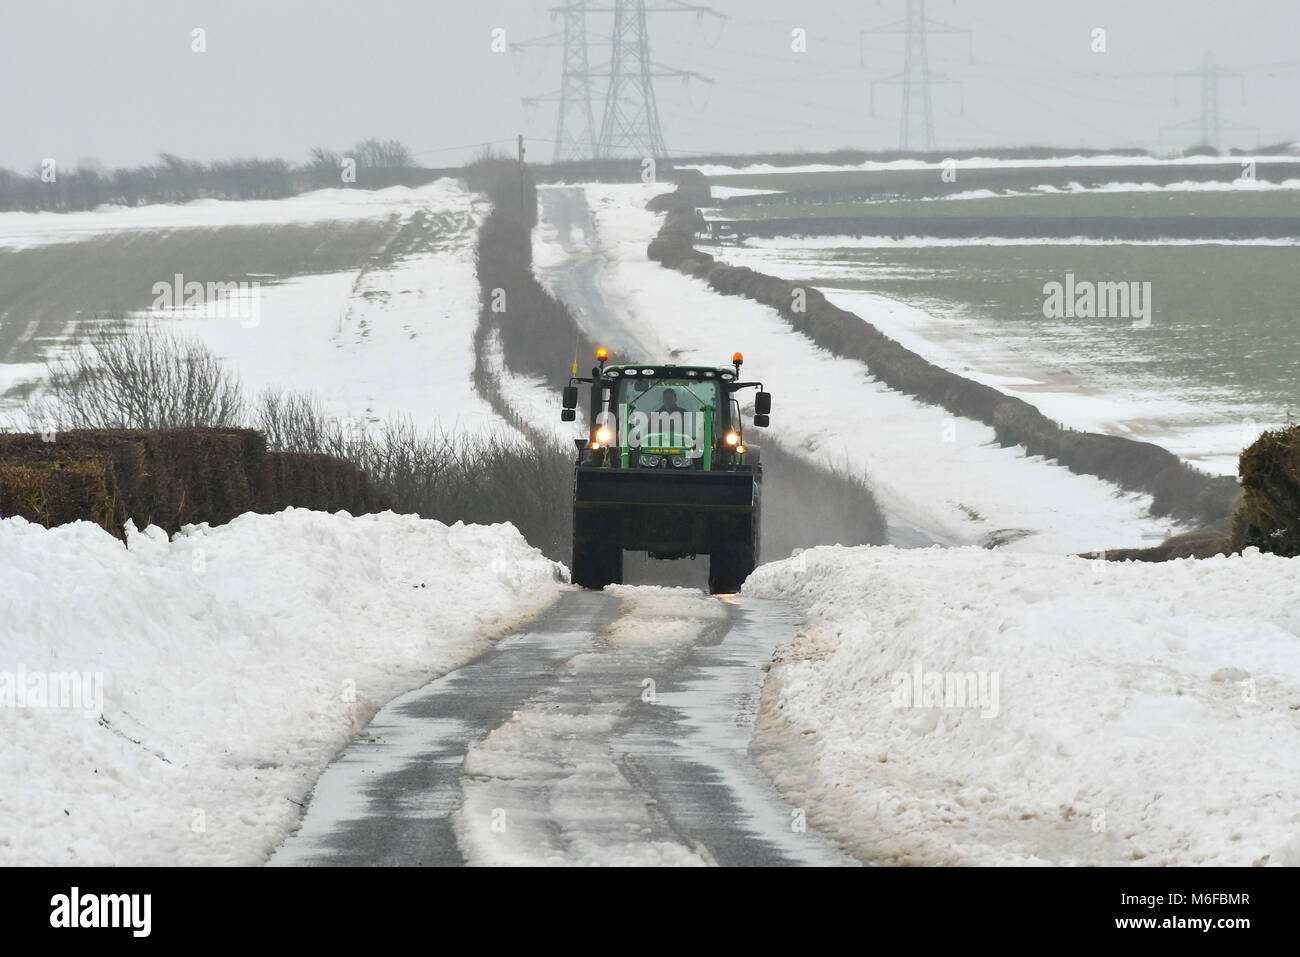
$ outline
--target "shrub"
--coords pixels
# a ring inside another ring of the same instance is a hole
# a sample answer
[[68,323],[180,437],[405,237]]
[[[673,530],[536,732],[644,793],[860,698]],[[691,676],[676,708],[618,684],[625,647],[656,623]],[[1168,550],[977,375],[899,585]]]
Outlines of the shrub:
[[459,521],[484,524],[510,522],[536,547],[552,558],[566,559],[571,532],[569,494],[573,453],[557,443],[538,440],[528,442],[509,432],[486,434],[421,429],[405,418],[366,426],[329,417],[318,399],[308,394],[267,391],[258,400],[254,422],[273,450],[296,455],[314,455],[346,460],[397,510],[449,523]]
[[1240,454],[1239,471],[1243,493],[1243,500],[1234,517],[1232,531],[1233,546],[1238,549],[1254,545],[1262,550],[1289,557],[1300,556],[1300,425],[1292,425],[1287,428],[1266,432]]

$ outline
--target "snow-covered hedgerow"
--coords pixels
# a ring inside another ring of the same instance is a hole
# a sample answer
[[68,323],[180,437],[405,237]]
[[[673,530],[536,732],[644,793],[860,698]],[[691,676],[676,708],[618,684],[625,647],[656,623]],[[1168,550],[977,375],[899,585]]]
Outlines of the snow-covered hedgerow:
[[865,861],[928,864],[1300,864],[1300,564],[1250,549],[1240,556],[1158,563],[1114,563],[980,550],[822,547],[758,569],[745,585],[745,594],[789,599],[805,614],[806,629],[779,651],[767,684],[757,734],[763,765],[794,804]]
[[290,509],[274,515],[247,514],[220,528],[188,527],[170,541],[159,529],[129,530],[127,545],[87,522],[47,530],[17,517],[0,521],[0,864],[259,864],[293,827],[318,773],[383,703],[474,657],[494,635],[550,604],[559,591],[559,569],[509,526],[454,526],[391,513],[358,517]]

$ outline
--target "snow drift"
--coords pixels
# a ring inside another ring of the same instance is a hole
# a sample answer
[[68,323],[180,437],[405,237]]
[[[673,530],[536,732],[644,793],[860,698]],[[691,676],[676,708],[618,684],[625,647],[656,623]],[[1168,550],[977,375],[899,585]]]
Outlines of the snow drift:
[[[187,526],[170,541],[160,529],[128,530],[127,545],[87,522],[47,530],[17,517],[0,521],[0,705],[0,757],[0,864],[85,865],[258,864],[291,829],[319,772],[383,703],[474,657],[491,637],[546,606],[559,594],[559,569],[509,526],[455,526],[389,513],[361,517],[290,509],[274,515],[245,514],[224,527]],[[4,702],[19,673],[100,675],[103,709],[34,700]]]
[[763,766],[795,805],[864,861],[918,864],[1126,864],[1211,865],[1300,864],[1300,751],[1300,593],[1294,561],[1249,550],[1240,556],[1158,563],[1116,563],[998,551],[821,547],[758,569],[745,586],[745,594],[788,599],[804,612],[807,628],[778,652],[766,689],[757,734]]

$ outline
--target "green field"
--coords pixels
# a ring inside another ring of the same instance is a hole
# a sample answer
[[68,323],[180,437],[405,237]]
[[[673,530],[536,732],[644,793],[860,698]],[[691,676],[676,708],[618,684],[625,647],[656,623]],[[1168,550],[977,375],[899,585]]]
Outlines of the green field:
[[[800,276],[817,274],[818,264],[826,264],[825,279],[812,279],[816,285],[869,291],[914,304],[933,314],[973,317],[1000,336],[1037,342],[1062,359],[1061,371],[1084,372],[1117,388],[1175,386],[1183,396],[1231,393],[1242,401],[1273,409],[1277,418],[1300,414],[1300,246],[1230,245],[961,245],[922,247],[808,249],[799,253]],[[1068,271],[1078,280],[1152,282],[1153,317],[1151,327],[1134,329],[1129,320],[1110,318],[1047,319],[1043,315],[1044,283],[1064,280]],[[768,269],[779,274],[782,266],[775,262]]]
[[915,217],[986,218],[999,221],[1055,217],[1086,220],[1092,218],[1130,217],[1134,218],[1233,217],[1250,219],[1300,216],[1300,190],[1267,190],[1090,192],[1065,194],[1018,195],[952,200],[894,199],[871,201],[866,196],[854,201],[827,201],[803,194],[733,199],[720,207],[721,217],[728,219],[875,217],[894,220]]

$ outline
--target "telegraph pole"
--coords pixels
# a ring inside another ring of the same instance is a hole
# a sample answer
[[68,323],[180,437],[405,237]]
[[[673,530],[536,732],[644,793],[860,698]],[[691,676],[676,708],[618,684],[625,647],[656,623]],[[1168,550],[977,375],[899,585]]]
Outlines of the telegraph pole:
[[526,150],[524,144],[524,137],[522,133],[518,135],[518,143],[517,147],[518,151],[518,162],[520,177],[520,192],[521,208],[527,207],[527,183],[525,167],[525,160]]

